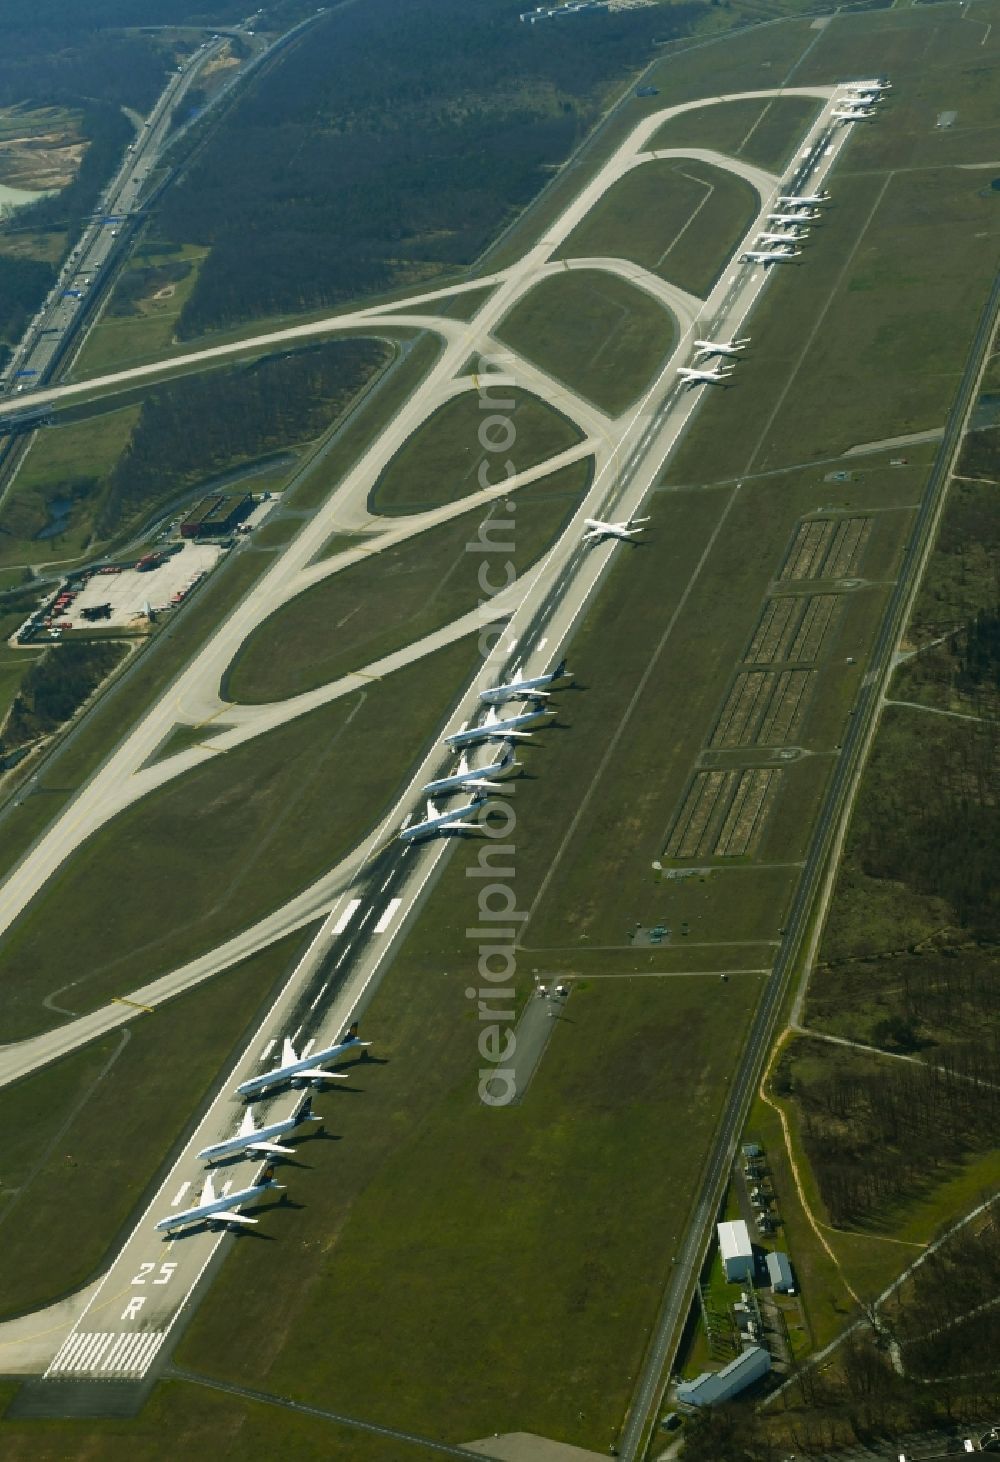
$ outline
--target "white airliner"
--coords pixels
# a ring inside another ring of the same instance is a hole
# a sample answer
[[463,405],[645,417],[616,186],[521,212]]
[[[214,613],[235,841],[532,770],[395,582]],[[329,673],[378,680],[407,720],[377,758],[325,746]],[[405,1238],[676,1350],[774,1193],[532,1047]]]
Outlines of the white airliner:
[[769,213],[768,218],[770,223],[792,226],[799,226],[808,221],[819,219],[821,215],[818,209],[807,209],[799,213],[783,213],[777,212]]
[[555,688],[557,682],[567,684],[573,679],[566,669],[566,661],[564,658],[553,671],[544,675],[526,679],[515,679],[495,687],[480,690],[480,699],[491,704],[501,704],[507,700],[521,698],[528,694],[532,697],[547,697],[551,691],[545,687]]
[[832,118],[848,122],[856,122],[864,120],[873,120],[875,115],[873,112],[866,110],[834,110],[831,114]]
[[235,1226],[256,1224],[259,1220],[233,1211],[268,1191],[284,1187],[273,1180],[268,1169],[262,1181],[235,1192],[220,1196],[216,1194],[211,1173],[206,1175],[198,1205],[165,1217],[156,1223],[155,1230],[167,1232],[206,1219],[211,1227],[216,1223]]
[[447,744],[457,747],[473,745],[486,740],[530,739],[531,733],[522,728],[537,725],[554,716],[555,712],[545,710],[539,707],[512,717],[498,718],[495,708],[491,705],[483,722],[479,725],[462,729],[444,738]]
[[881,93],[891,89],[891,81],[877,79],[869,81],[856,83],[847,83],[847,89],[853,92],[861,91],[866,92]]
[[770,244],[781,243],[789,243],[807,238],[810,230],[793,230],[784,232],[765,232],[758,235],[758,243]]
[[788,206],[815,206],[829,201],[831,196],[828,191],[810,195],[783,195],[778,198],[779,205]]
[[750,340],[749,336],[724,342],[716,342],[697,338],[694,343],[696,348],[696,359],[700,356],[704,357],[719,356],[733,357],[746,348]]
[[302,1109],[279,1121],[260,1128],[255,1126],[251,1109],[246,1109],[239,1128],[233,1137],[209,1146],[197,1153],[197,1157],[208,1162],[215,1162],[231,1157],[246,1154],[263,1157],[293,1155],[294,1149],[279,1144],[271,1140],[293,1130],[302,1123],[322,1120],[311,1112],[311,1098],[306,1101]]
[[333,1046],[312,1052],[307,1056],[298,1056],[289,1038],[284,1038],[282,1056],[278,1065],[269,1071],[246,1080],[237,1087],[238,1094],[252,1100],[261,1096],[272,1087],[290,1081],[294,1084],[347,1078],[346,1074],[321,1069],[323,1061],[335,1059],[347,1052],[369,1046],[370,1042],[358,1040],[356,1033],[356,1025],[352,1025],[346,1039]]
[[588,531],[584,533],[582,541],[594,541],[610,537],[622,539],[629,539],[639,532],[644,531],[643,525],[650,521],[650,517],[638,518],[633,516],[622,522],[614,523],[588,518],[583,521]]
[[481,802],[481,798],[476,798],[471,803],[440,814],[433,801],[428,798],[426,819],[418,823],[412,823],[401,829],[399,836],[402,841],[411,841],[429,836],[436,833],[469,830],[480,831],[478,823],[464,822],[460,820],[465,814],[477,811]]
[[457,772],[424,785],[422,791],[432,797],[461,789],[468,789],[489,791],[501,788],[503,782],[489,778],[510,777],[520,764],[516,762],[513,749],[508,749],[500,759],[482,768],[469,768],[467,758],[463,751]]
[[690,367],[678,368],[677,373],[684,385],[711,384],[722,384],[733,374],[733,367],[725,368],[720,366],[713,369],[706,368],[702,369]]
[[786,262],[800,255],[803,251],[792,249],[751,250],[745,251],[741,257],[743,261],[768,265],[781,262]]

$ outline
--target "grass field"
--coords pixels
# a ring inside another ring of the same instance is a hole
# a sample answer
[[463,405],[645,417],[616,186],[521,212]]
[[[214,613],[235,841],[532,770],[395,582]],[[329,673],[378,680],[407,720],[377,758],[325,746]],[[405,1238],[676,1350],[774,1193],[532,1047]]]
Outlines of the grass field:
[[[410,1462],[423,1462],[432,1455],[425,1449],[339,1425],[331,1419],[303,1414],[278,1403],[272,1405],[242,1397],[223,1394],[190,1381],[176,1379],[160,1383],[137,1419],[49,1421],[0,1419],[0,1445],[8,1462],[65,1462],[69,1458],[101,1457],[102,1462],[149,1462],[163,1455],[164,1439],[169,1437],[169,1447],[179,1455],[194,1453],[211,1437],[214,1454],[220,1458],[236,1458],[244,1449],[253,1453],[294,1458],[296,1462]],[[0,1404],[5,1408],[17,1388],[16,1381],[0,1383]]]
[[581,433],[567,418],[527,391],[506,384],[481,392],[471,390],[449,400],[420,425],[382,472],[369,495],[370,511],[388,516],[407,514],[450,503],[466,496],[472,499],[481,485],[479,474],[482,469],[487,484],[502,480],[503,465],[492,460],[499,455],[492,444],[501,439],[496,425],[480,440],[483,423],[499,413],[505,419],[504,431],[513,433],[507,455],[517,471],[523,471],[581,441]]
[[[399,782],[439,722],[443,710],[471,672],[472,646],[461,641],[399,672],[391,680],[312,712],[172,782],[119,815],[97,833],[55,877],[0,945],[6,974],[5,1029],[13,1040],[53,1024],[43,999],[57,988],[73,985],[64,1001],[72,1011],[90,1010],[115,994],[168,970],[211,948],[288,899],[347,853],[385,810]],[[401,697],[413,700],[410,737],[402,742],[386,709]],[[328,799],[331,816],[315,817],[316,799]]]
[[199,267],[210,250],[187,243],[178,252],[162,250],[154,241],[140,245],[119,277],[104,310],[88,334],[68,379],[80,380],[156,358],[176,344],[174,327],[197,282]]
[[941,426],[958,382],[968,342],[991,276],[995,249],[983,242],[1000,224],[974,173],[951,170],[934,174],[837,174],[835,203],[814,228],[804,258],[771,283],[753,321],[753,348],[724,399],[708,400],[671,467],[671,481],[708,480],[835,456],[853,445]]
[[498,337],[556,378],[610,414],[620,414],[639,396],[672,348],[676,338],[676,325],[670,313],[653,298],[619,278],[585,269],[552,276],[536,285],[499,324]]
[[[0,1194],[0,1289],[5,1317],[45,1305],[91,1280],[214,1082],[225,1059],[248,1036],[273,987],[290,968],[309,933],[302,930],[152,1013],[0,1092],[0,1108],[7,1131]],[[46,1244],[38,1244],[39,1226],[46,1232]]]
[[[150,639],[122,678],[91,708],[64,744],[57,746],[20,802],[5,809],[0,854],[0,876],[6,873],[85,781],[128,726],[134,723],[194,653],[221,616],[226,614],[270,565],[270,556],[244,554],[222,565],[178,617],[160,633]],[[28,763],[22,777],[35,771],[34,763]]]
[[521,574],[545,551],[579,503],[590,476],[590,464],[583,461],[542,480],[517,497],[513,514],[502,504],[478,508],[344,570],[299,595],[270,616],[242,646],[225,679],[223,693],[230,700],[255,703],[283,699],[334,680],[428,634],[475,608],[484,595],[478,579],[483,556],[468,549],[480,539],[480,526],[495,518],[502,526],[482,527],[483,542],[510,543],[509,562]]
[[804,97],[784,96],[768,100],[746,99],[711,105],[683,113],[669,120],[660,127],[648,144],[649,151],[687,146],[712,149],[779,174],[794,156],[798,143],[818,114],[821,103]]
[[[756,995],[756,982],[728,989],[717,981],[637,982],[581,989],[571,1000],[524,1103],[499,1111],[477,1101],[476,1027],[466,997],[462,962],[415,982],[405,957],[397,961],[367,1018],[384,1066],[373,1068],[361,1098],[344,1104],[338,1161],[299,1175],[295,1197],[307,1206],[264,1256],[238,1249],[183,1341],[179,1360],[211,1374],[237,1374],[219,1337],[237,1322],[249,1339],[240,1363],[280,1392],[354,1408],[361,1414],[457,1441],[522,1428],[604,1450],[617,1431],[687,1205],[689,1185],[716,1117],[721,1085]],[[332,1369],[315,1340],[333,1312],[352,1315],[352,1338]],[[674,1121],[677,1089],[686,1091],[684,1127]],[[388,1274],[392,1274],[392,1303],[378,1301]],[[441,1405],[441,1375],[447,1375],[448,1405]],[[670,1079],[664,1080],[664,1053],[670,1052]]]
[[624,257],[696,294],[706,295],[758,208],[754,189],[735,175],[696,160],[656,160],[634,169],[613,186],[557,252],[556,258]]
[[[23,564],[79,559],[92,541],[95,515],[102,505],[101,483],[114,466],[127,445],[139,414],[139,406],[131,405],[68,425],[47,427],[36,434],[0,513],[0,562]],[[50,505],[68,503],[73,504],[63,520],[64,531],[43,540],[38,537],[51,521]]]
[[342,424],[335,428],[308,471],[293,486],[295,497],[289,496],[289,503],[298,510],[319,506],[332,493],[341,479],[355,464],[421,382],[440,354],[440,340],[436,337],[421,331],[417,338],[404,340],[400,355]]

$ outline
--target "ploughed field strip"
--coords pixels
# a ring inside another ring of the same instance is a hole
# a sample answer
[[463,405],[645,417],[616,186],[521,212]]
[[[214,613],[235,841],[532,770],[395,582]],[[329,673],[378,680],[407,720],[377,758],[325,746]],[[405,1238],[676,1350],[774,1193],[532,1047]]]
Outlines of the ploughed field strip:
[[786,744],[799,728],[814,673],[809,668],[777,671],[749,671],[738,674],[710,740],[711,748],[732,748],[740,746],[780,746]]
[[842,597],[833,593],[809,596],[782,596],[767,600],[743,658],[747,665],[769,665],[781,662],[812,664],[817,658],[826,634],[842,601]]
[[744,856],[755,850],[779,786],[780,768],[754,768],[697,772],[692,780],[664,850],[667,857],[679,859]]
[[[815,664],[842,605],[842,593],[781,593],[766,599],[707,745],[711,751],[789,746],[800,729],[815,679]],[[738,767],[693,771],[666,841],[662,856],[677,860],[742,857],[755,852],[781,785],[780,767]],[[799,523],[782,562],[777,584],[844,577],[859,565],[871,530],[872,518],[862,517],[809,519]]]
[[779,582],[808,579],[836,579],[851,573],[859,564],[872,527],[872,519],[865,517],[811,519],[800,523],[779,573]]

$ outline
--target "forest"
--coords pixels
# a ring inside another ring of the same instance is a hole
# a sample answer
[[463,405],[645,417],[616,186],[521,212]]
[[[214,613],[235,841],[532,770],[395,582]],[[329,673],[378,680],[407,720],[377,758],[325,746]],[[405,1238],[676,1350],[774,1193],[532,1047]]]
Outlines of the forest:
[[56,729],[72,716],[92,692],[114,669],[126,652],[126,647],[119,642],[81,641],[62,644],[49,650],[32,664],[24,678],[0,733],[0,759]]
[[155,389],[147,396],[128,447],[111,474],[108,492],[97,523],[98,537],[105,538],[184,492],[185,488],[267,452],[310,439],[328,427],[389,357],[389,347],[379,340],[343,340],[197,377],[181,378]]
[[700,4],[581,14],[555,32],[519,23],[523,0],[499,0],[472,7],[463,0],[372,0],[332,10],[237,105],[216,131],[183,181],[165,195],[155,226],[164,238],[210,246],[211,252],[180,321],[184,337],[262,315],[326,306],[470,264],[504,223],[530,200],[596,120],[609,92],[650,55],[652,40],[686,34],[704,11]]

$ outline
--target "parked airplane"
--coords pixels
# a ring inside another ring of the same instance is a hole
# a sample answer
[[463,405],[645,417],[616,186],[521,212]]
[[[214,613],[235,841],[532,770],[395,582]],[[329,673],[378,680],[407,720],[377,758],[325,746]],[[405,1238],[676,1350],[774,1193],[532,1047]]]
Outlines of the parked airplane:
[[817,194],[807,195],[783,195],[778,198],[779,205],[788,206],[807,206],[811,207],[829,201],[831,196],[829,192],[825,191]]
[[830,115],[835,119],[842,120],[846,122],[856,122],[864,120],[873,120],[875,113],[865,110],[842,110],[834,110]]
[[321,1069],[323,1061],[334,1059],[345,1053],[368,1046],[370,1042],[357,1039],[357,1026],[353,1023],[345,1038],[333,1046],[312,1052],[307,1056],[298,1056],[289,1038],[284,1038],[282,1055],[279,1065],[269,1071],[246,1080],[237,1087],[237,1093],[252,1100],[261,1096],[272,1087],[290,1081],[294,1084],[301,1082],[319,1082],[332,1079],[347,1079],[345,1074]]
[[540,723],[556,713],[539,708],[502,719],[497,718],[495,707],[491,706],[481,725],[465,728],[444,738],[447,744],[457,747],[473,745],[486,740],[522,739],[530,738],[531,733],[522,728]]
[[877,79],[869,81],[856,83],[847,83],[847,89],[851,91],[861,91],[879,93],[892,89],[891,82],[883,79]]
[[800,226],[804,223],[822,217],[818,209],[807,209],[799,213],[783,213],[777,212],[769,213],[768,218],[770,223],[792,226]]
[[444,813],[439,813],[433,801],[428,798],[426,819],[418,823],[412,823],[401,829],[399,836],[402,841],[411,841],[438,833],[465,830],[479,830],[479,824],[459,821],[464,814],[474,812],[478,809],[482,799],[477,797],[471,803]]
[[709,340],[695,339],[696,357],[725,356],[730,357],[735,356],[749,344],[750,336],[725,342],[714,342]]
[[239,1128],[233,1137],[209,1146],[197,1153],[197,1157],[208,1162],[215,1162],[231,1157],[246,1154],[263,1157],[293,1155],[294,1149],[279,1144],[271,1140],[293,1130],[302,1123],[322,1120],[311,1111],[311,1097],[300,1110],[279,1121],[260,1128],[255,1127],[252,1111],[247,1107]]
[[764,250],[746,250],[741,257],[742,261],[769,265],[780,262],[786,262],[801,254],[801,250],[776,248]]
[[733,373],[733,367],[725,368],[721,366],[712,369],[707,368],[703,369],[689,367],[678,368],[677,373],[683,383],[691,386],[699,384],[717,384],[724,383]]
[[529,694],[531,698],[540,697],[547,697],[551,691],[544,687],[554,687],[556,682],[569,683],[573,678],[567,672],[564,658],[554,671],[541,676],[525,679],[515,679],[499,686],[480,691],[480,699],[492,704],[502,704],[505,700],[521,698]]
[[509,777],[518,766],[512,749],[508,749],[500,759],[483,768],[469,768],[467,758],[463,751],[457,772],[424,785],[422,791],[432,797],[460,789],[487,790],[499,789],[502,785],[501,781],[490,780],[491,777]]
[[583,534],[583,542],[599,540],[610,537],[630,540],[636,533],[643,531],[643,526],[650,521],[650,517],[638,518],[633,516],[622,522],[614,523],[588,518],[583,521],[588,531]]
[[156,1230],[166,1232],[206,1219],[211,1227],[217,1223],[229,1225],[252,1225],[258,1223],[258,1219],[238,1213],[234,1210],[254,1200],[267,1191],[284,1187],[273,1180],[270,1169],[266,1169],[262,1181],[226,1195],[216,1195],[212,1174],[206,1175],[198,1204],[188,1209],[166,1216],[155,1224]]
[[807,238],[810,230],[795,230],[783,232],[765,232],[758,235],[757,241],[764,244],[789,243]]

